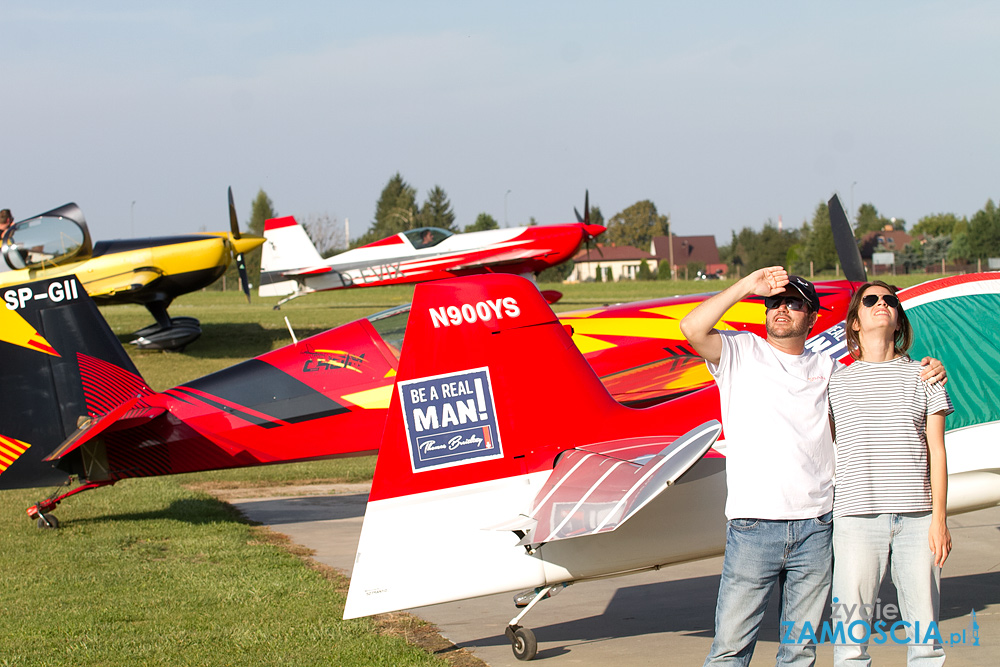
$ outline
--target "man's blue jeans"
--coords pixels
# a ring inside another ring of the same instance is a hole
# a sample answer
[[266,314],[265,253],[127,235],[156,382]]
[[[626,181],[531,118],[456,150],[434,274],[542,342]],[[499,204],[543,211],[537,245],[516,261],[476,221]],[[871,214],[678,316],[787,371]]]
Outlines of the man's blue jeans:
[[[781,605],[781,636],[788,634],[790,643],[782,643],[777,654],[776,665],[814,665],[816,649],[814,642],[797,643],[804,623],[809,622],[814,632],[819,630],[831,583],[831,562],[832,514],[828,513],[815,519],[787,520],[733,519],[728,522],[725,555],[716,612],[716,635],[705,665],[749,665],[754,649],[763,615],[774,587],[779,586]],[[787,624],[794,624],[790,633]]]

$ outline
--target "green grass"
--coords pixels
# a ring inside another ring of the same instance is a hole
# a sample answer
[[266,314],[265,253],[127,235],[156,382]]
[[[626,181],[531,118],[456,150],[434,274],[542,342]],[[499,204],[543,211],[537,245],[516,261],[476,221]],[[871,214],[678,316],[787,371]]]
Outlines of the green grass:
[[24,517],[23,508],[38,498],[35,491],[0,492],[0,560],[3,564],[0,592],[0,666],[36,667],[176,665],[180,666],[445,665],[442,660],[395,637],[378,635],[371,619],[341,621],[346,581],[307,567],[266,530],[245,524],[232,508],[206,494],[185,490],[176,478],[125,480],[112,488],[81,495],[60,507],[61,528],[57,531],[40,531]]

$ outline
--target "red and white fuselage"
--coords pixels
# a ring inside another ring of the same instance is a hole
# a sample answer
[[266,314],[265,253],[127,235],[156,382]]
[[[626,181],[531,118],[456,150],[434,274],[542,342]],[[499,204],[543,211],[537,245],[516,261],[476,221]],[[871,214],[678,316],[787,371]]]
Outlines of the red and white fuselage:
[[529,276],[565,261],[573,256],[584,241],[605,231],[603,226],[580,223],[500,229],[456,234],[441,229],[425,227],[407,231],[325,259],[321,258],[302,227],[291,216],[268,220],[265,225],[265,242],[261,263],[260,296],[284,296],[290,298],[324,290],[418,282],[489,272],[508,273]]

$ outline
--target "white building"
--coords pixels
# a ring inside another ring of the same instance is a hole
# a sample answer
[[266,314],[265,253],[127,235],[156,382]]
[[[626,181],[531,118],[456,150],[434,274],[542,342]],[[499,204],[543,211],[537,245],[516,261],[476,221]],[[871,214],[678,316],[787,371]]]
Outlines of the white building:
[[[579,282],[595,280],[596,272],[599,267],[603,274],[601,278],[605,281],[614,281],[636,279],[641,263],[645,260],[654,276],[657,270],[657,260],[649,253],[630,246],[600,246],[582,251],[573,258],[574,268],[568,280]],[[610,269],[610,278],[607,276]]]

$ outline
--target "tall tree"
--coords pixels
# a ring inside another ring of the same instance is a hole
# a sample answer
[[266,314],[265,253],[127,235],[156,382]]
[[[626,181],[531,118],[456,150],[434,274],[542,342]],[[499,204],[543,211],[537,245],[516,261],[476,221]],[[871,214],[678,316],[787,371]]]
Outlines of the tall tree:
[[854,230],[856,238],[860,240],[866,233],[874,231],[883,231],[887,226],[894,230],[905,230],[905,221],[900,218],[887,218],[881,215],[873,204],[869,203],[865,203],[859,207]]
[[605,225],[605,221],[603,215],[599,206],[594,205],[590,207],[590,224]]
[[467,225],[464,229],[464,233],[490,230],[495,229],[499,229],[499,224],[492,216],[484,212],[478,215],[474,223]]
[[649,200],[641,200],[614,216],[608,221],[607,230],[602,236],[605,243],[612,243],[616,245],[625,245],[648,251],[653,237],[667,234],[668,226],[668,216],[658,214],[655,204]]
[[952,243],[950,235],[945,234],[937,236],[928,236],[922,246],[923,258],[923,265],[938,267],[943,259],[947,259],[950,251],[950,247]]
[[969,244],[968,223],[964,218],[957,222],[952,231],[951,238],[952,241],[949,247],[948,256],[948,260],[963,264],[974,258],[975,254]]
[[389,180],[383,190],[377,203],[374,221],[368,231],[351,245],[355,246],[362,245],[411,229],[421,226],[419,219],[419,209],[416,203],[416,190],[405,181],[398,171]]
[[911,234],[915,235],[922,234],[926,236],[936,236],[951,235],[959,219],[955,214],[950,213],[946,213],[923,216],[911,230]]
[[800,270],[805,271],[811,261],[814,272],[833,269],[838,262],[838,258],[832,232],[828,204],[822,201],[815,210],[812,222],[808,228],[808,232],[803,249]]
[[989,199],[983,209],[975,213],[969,222],[968,231],[968,243],[973,251],[973,257],[983,259],[1000,257],[1000,209],[994,204],[993,200]]
[[277,217],[272,201],[262,188],[259,191],[252,203],[250,218],[248,224],[248,231],[253,234],[262,235],[263,233],[266,220]]
[[735,267],[739,267],[740,275],[748,274],[760,268],[778,265],[785,266],[790,248],[795,244],[799,234],[793,230],[785,230],[779,231],[773,221],[769,219],[764,224],[762,230],[758,232],[749,227],[744,227],[738,234],[733,230],[731,245],[723,247],[720,257]]
[[345,232],[344,228],[337,219],[325,214],[320,215],[310,214],[301,224],[321,256],[326,258],[346,249],[347,245],[345,238]]
[[441,187],[436,185],[428,194],[419,214],[420,226],[436,227],[455,232],[459,231],[455,224],[456,218],[447,195]]

